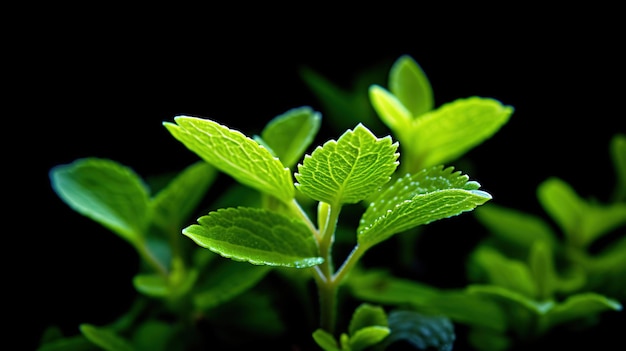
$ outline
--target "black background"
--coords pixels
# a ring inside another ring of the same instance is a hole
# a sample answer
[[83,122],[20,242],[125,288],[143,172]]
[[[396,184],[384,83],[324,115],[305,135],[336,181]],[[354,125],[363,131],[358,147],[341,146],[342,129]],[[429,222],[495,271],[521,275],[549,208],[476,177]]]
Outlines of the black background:
[[[19,219],[19,224],[8,235],[17,240],[4,254],[15,252],[8,269],[17,275],[10,287],[20,295],[14,305],[20,313],[19,330],[27,330],[34,345],[44,327],[54,323],[73,333],[79,323],[106,324],[127,309],[135,293],[130,282],[139,264],[134,251],[122,240],[69,209],[50,189],[48,173],[51,167],[89,156],[111,158],[136,170],[142,177],[182,168],[197,159],[167,132],[161,123],[181,114],[211,118],[250,135],[258,131],[269,119],[294,107],[307,105],[324,112],[299,75],[300,68],[308,66],[347,89],[358,72],[378,63],[390,64],[400,55],[409,54],[423,67],[433,86],[436,105],[472,95],[495,98],[516,108],[511,120],[492,138],[466,155],[473,165],[472,178],[478,180],[497,202],[544,216],[535,198],[536,185],[549,176],[558,176],[570,183],[583,196],[607,200],[616,180],[608,151],[609,139],[617,132],[624,132],[624,84],[623,23],[613,21],[614,9],[580,9],[575,13],[527,11],[523,16],[517,9],[494,9],[477,15],[421,12],[404,8],[373,9],[367,16],[330,9],[313,14],[307,10],[259,15],[264,9],[245,8],[230,12],[210,9],[184,11],[151,17],[151,11],[118,9],[104,15],[99,9],[78,9],[80,16],[64,14],[49,19],[44,8],[30,26],[17,27],[25,36],[15,38],[15,49],[7,51],[13,80],[10,98],[18,110],[5,119],[5,138],[6,150],[17,167],[4,170],[13,178],[7,186],[18,195],[9,222]],[[428,242],[433,264],[455,264],[462,260],[447,255],[462,252],[477,228]],[[324,126],[317,142],[338,137],[339,133]],[[445,285],[448,281],[432,279],[432,283]],[[242,10],[252,17],[238,15]]]

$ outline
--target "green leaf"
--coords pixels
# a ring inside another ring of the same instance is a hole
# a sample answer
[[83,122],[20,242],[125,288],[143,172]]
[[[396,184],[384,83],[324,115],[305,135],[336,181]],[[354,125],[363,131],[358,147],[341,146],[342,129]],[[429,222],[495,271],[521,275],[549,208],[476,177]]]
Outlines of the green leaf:
[[147,296],[155,297],[159,298],[168,297],[170,290],[167,281],[162,275],[154,274],[137,274],[133,279],[133,284],[137,291]]
[[138,175],[131,169],[111,160],[95,158],[84,158],[65,165],[60,165],[51,169],[49,173],[53,189],[59,197],[75,211],[99,223],[135,246],[142,240],[150,217],[149,198],[149,191]]
[[105,328],[96,327],[96,326],[90,324],[84,323],[79,326],[80,331],[85,337],[98,346],[107,351],[130,351],[135,350],[129,342],[118,335],[114,332]]
[[429,223],[433,221],[458,215],[465,211],[469,211],[491,199],[489,194],[478,189],[481,185],[474,181],[469,181],[469,177],[458,171],[453,173],[454,167],[435,166],[412,175],[408,174],[400,178],[392,185],[380,193],[376,200],[369,205],[362,217],[357,231],[359,245],[370,247],[387,239],[393,235],[417,226]]
[[358,306],[353,314],[349,324],[349,328],[348,330],[350,335],[354,335],[358,330],[370,326],[387,326],[387,316],[385,310],[380,306],[375,306],[367,303],[363,303]]
[[433,92],[429,81],[425,73],[415,60],[410,56],[404,55],[397,59],[390,70],[389,77],[389,86],[390,90],[414,117],[421,115],[433,109],[434,103]]
[[307,149],[312,143],[320,128],[321,122],[321,114],[312,110],[310,107],[301,107],[292,109],[272,119],[265,127],[261,133],[260,138],[255,138],[260,143],[269,147],[281,161],[285,167],[292,168],[302,157]]
[[277,213],[262,209],[241,207],[237,208],[221,209],[199,218],[198,223],[187,227],[183,230],[183,234],[189,237],[199,245],[226,257],[241,261],[246,261],[254,264],[302,268],[314,266],[324,261],[319,255],[316,242],[308,227],[302,222]]
[[510,208],[505,207],[490,203],[475,209],[474,214],[478,221],[488,229],[490,233],[498,238],[521,247],[528,249],[537,241],[541,241],[547,243],[553,247],[557,244],[555,234],[549,225],[542,218]]
[[369,89],[369,96],[372,105],[385,125],[389,127],[398,137],[402,141],[406,140],[410,135],[411,127],[413,119],[413,115],[411,113],[396,96],[384,88],[378,85],[372,85]]
[[540,184],[537,191],[538,199],[545,210],[561,228],[569,243],[575,247],[584,248],[603,235],[620,226],[626,224],[626,204],[620,203],[605,205],[587,202],[578,196],[572,187],[561,179],[554,177],[550,177]]
[[595,293],[582,293],[568,297],[565,301],[554,306],[547,315],[547,328],[563,323],[582,318],[586,318],[607,311],[622,311],[622,305],[617,301]]
[[544,241],[537,241],[532,246],[530,251],[529,264],[530,271],[536,288],[536,298],[541,301],[552,299],[555,291],[558,287],[559,281],[556,270],[554,266],[554,259],[552,249]]
[[[132,339],[133,344],[137,350],[152,351],[168,351],[172,350],[172,345],[180,345],[181,343],[176,340],[176,329],[168,323],[156,320],[148,320],[148,321],[141,323],[137,328],[133,334]],[[182,346],[178,349],[182,350]]]
[[493,298],[497,300],[509,303],[521,307],[530,311],[537,315],[543,315],[547,314],[549,310],[553,308],[555,304],[554,300],[544,301],[538,301],[523,294],[501,286],[489,285],[471,284],[466,287],[467,293],[480,295]]
[[478,263],[487,273],[490,284],[505,288],[518,293],[526,297],[534,299],[537,295],[537,289],[530,269],[526,263],[513,259],[508,258],[498,251],[489,247],[483,246],[475,250],[472,254],[471,259]]
[[321,347],[324,351],[341,351],[337,342],[333,335],[329,333],[323,329],[316,329],[312,334],[312,336],[317,345]]
[[453,323],[449,319],[444,316],[431,316],[412,311],[395,310],[389,313],[389,327],[392,331],[379,347],[383,350],[388,348],[394,343],[403,340],[407,342],[416,348],[424,350],[432,348],[442,351],[452,351],[456,336]]
[[272,155],[268,149],[260,145],[255,141],[247,137],[240,132],[229,128],[211,120],[185,116],[179,116],[175,118],[176,125],[165,121],[164,125],[174,137],[203,159],[223,172],[228,174],[239,182],[260,191],[271,195],[287,203],[293,200],[295,193],[290,170],[282,165],[280,160]]
[[356,330],[354,334],[350,335],[349,342],[350,347],[350,351],[361,351],[379,343],[384,339],[390,334],[390,329],[385,326],[369,326]]
[[354,130],[348,130],[336,141],[332,140],[315,149],[311,155],[306,155],[302,164],[298,164],[298,171],[295,175],[297,180],[296,187],[308,196],[317,201],[329,203],[334,206],[345,203],[356,203],[369,196],[383,185],[389,181],[391,175],[395,170],[398,164],[397,143],[392,143],[391,137],[377,138],[362,124],[358,124]]
[[626,201],[626,134],[615,134],[610,142],[610,153],[613,164],[615,168],[616,180],[616,185],[613,196],[613,200],[622,202]]
[[164,188],[152,199],[153,211],[153,222],[158,226],[163,229],[171,231],[178,231],[187,220],[203,197],[205,193],[216,177],[217,173],[215,168],[211,165],[203,161],[199,161],[189,166],[179,174]]
[[415,119],[412,127],[411,140],[399,139],[404,148],[409,147],[423,168],[441,164],[445,164],[463,155],[468,151],[491,137],[508,121],[514,110],[511,106],[504,105],[495,99],[478,97],[462,98],[443,105],[437,109],[422,115]]
[[384,271],[369,270],[365,273],[354,270],[347,281],[352,294],[361,300],[388,305],[403,306],[411,306],[416,309],[431,314],[442,314],[459,323],[503,331],[506,327],[505,317],[500,307],[490,300],[462,291],[451,289],[447,290],[439,289],[411,280],[394,277]]
[[214,269],[211,270],[209,275],[202,281],[202,285],[197,287],[198,292],[194,296],[193,300],[196,307],[205,310],[216,306],[230,300],[256,285],[261,280],[270,272],[271,267],[251,265],[231,260],[224,260]]

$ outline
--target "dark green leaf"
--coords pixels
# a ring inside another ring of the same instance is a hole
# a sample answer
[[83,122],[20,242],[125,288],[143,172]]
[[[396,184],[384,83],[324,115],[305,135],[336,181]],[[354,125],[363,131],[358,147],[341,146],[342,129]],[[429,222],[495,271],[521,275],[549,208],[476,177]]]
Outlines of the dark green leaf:
[[211,165],[203,161],[199,161],[189,166],[179,174],[163,189],[152,199],[153,209],[153,222],[161,228],[170,231],[174,231],[178,233],[181,228],[195,209],[207,190],[214,180],[217,174],[217,170]]
[[95,158],[83,158],[66,165],[60,165],[51,169],[50,176],[52,186],[57,195],[73,209],[79,213],[94,220],[136,246],[142,241],[150,218],[149,197],[149,191],[139,176],[131,169],[111,160]]
[[225,260],[219,262],[216,268],[212,269],[206,279],[202,280],[202,285],[198,286],[198,291],[194,296],[193,301],[195,306],[204,310],[214,307],[235,297],[254,286],[268,274],[272,267],[267,266],[257,266],[231,260]]

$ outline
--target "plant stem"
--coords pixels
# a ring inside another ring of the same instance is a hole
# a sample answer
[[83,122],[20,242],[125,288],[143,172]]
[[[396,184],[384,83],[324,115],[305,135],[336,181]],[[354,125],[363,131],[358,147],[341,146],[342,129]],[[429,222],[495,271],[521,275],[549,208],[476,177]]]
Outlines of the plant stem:
[[169,277],[168,276],[168,271],[166,267],[162,265],[147,247],[143,241],[135,245],[136,249],[145,262],[147,262],[157,272],[165,278]]

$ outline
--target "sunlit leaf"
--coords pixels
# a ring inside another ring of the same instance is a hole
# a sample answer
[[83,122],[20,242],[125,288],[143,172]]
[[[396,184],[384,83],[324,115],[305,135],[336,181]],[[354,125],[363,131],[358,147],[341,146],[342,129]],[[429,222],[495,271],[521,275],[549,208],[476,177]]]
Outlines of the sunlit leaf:
[[411,147],[411,153],[415,155],[423,169],[434,165],[445,164],[463,155],[468,151],[493,136],[503,125],[507,123],[514,110],[512,106],[504,105],[496,99],[476,97],[471,97],[447,103],[434,110],[420,116],[414,121],[410,140],[399,140],[404,148]]
[[537,191],[538,199],[545,210],[561,228],[569,243],[575,247],[584,248],[601,236],[618,227],[626,224],[626,203],[614,203],[606,205],[588,202],[581,198],[567,182],[555,177],[550,177],[540,184]]
[[356,203],[371,195],[390,179],[398,164],[397,143],[392,143],[391,137],[377,138],[367,128],[360,124],[352,130],[348,130],[336,141],[332,140],[315,149],[311,155],[306,155],[302,164],[298,165],[298,171],[295,175],[298,182],[296,186],[306,195],[317,201],[321,201],[334,205],[346,203]]
[[389,74],[389,88],[392,94],[404,105],[414,118],[433,109],[434,103],[433,92],[429,81],[425,73],[415,60],[410,56],[404,55],[397,59],[391,68]]
[[366,303],[361,303],[355,310],[350,320],[348,331],[350,335],[354,335],[358,330],[370,326],[387,326],[387,316],[385,310],[381,306],[377,306]]
[[153,222],[160,227],[167,230],[178,232],[185,222],[196,208],[205,193],[216,177],[217,171],[212,165],[203,161],[199,161],[187,167],[180,173],[161,190],[156,195],[152,200],[153,210]]
[[292,109],[272,119],[265,127],[261,133],[260,138],[263,144],[267,145],[281,161],[285,167],[292,168],[302,157],[309,146],[310,146],[318,132],[321,124],[321,114],[313,110],[308,106]]
[[189,237],[199,245],[226,257],[241,261],[247,261],[254,264],[303,268],[319,264],[324,260],[319,256],[316,242],[308,227],[302,222],[277,213],[262,209],[241,207],[235,208],[221,209],[199,218],[198,223],[187,227],[183,230],[183,234]]
[[285,202],[289,202],[295,197],[295,191],[290,170],[282,164],[280,160],[272,155],[269,150],[243,134],[211,120],[185,116],[179,116],[174,119],[176,124],[167,122],[163,124],[174,137],[203,159],[223,172],[228,174],[239,182],[260,191],[271,195]]
[[131,169],[111,160],[95,158],[83,158],[69,164],[56,166],[50,170],[50,176],[52,187],[58,196],[75,211],[99,223],[135,245],[142,240],[150,217],[149,198],[149,191],[139,176]]
[[79,326],[79,328],[82,334],[88,339],[96,345],[107,351],[133,351],[134,349],[129,341],[121,337],[111,330],[105,328],[97,327],[90,324],[84,323]]
[[354,334],[351,334],[349,339],[350,351],[361,351],[379,343],[384,339],[390,334],[390,329],[386,326],[380,326],[376,325],[374,326],[370,326],[364,327],[355,331]]
[[321,347],[325,351],[341,351],[337,342],[333,335],[323,329],[316,329],[312,334],[312,336],[317,345]]
[[374,108],[385,125],[386,125],[397,135],[400,140],[404,140],[408,136],[407,132],[410,132],[410,128],[413,120],[413,116],[410,112],[395,95],[379,85],[372,85],[369,89],[369,97]]
[[452,167],[437,166],[424,170],[413,175],[408,174],[400,178],[392,185],[379,194],[375,201],[370,204],[364,213],[357,230],[359,245],[370,247],[389,238],[393,235],[417,226],[427,224],[434,221],[458,215],[465,211],[469,211],[491,199],[489,194],[478,189],[481,185],[474,181],[469,181],[469,177],[458,171],[454,173]]

